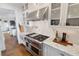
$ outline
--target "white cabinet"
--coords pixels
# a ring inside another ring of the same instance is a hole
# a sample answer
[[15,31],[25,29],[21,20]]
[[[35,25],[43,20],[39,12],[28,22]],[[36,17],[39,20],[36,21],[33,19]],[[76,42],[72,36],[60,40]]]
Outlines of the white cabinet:
[[50,22],[51,20],[50,24],[51,23],[50,25],[56,25],[59,26],[57,25],[64,26],[76,26],[74,27],[79,26],[79,11],[78,13],[79,9],[79,3],[59,3],[61,4],[57,3],[52,3],[51,6],[52,4],[51,8],[50,13],[51,11],[51,15],[50,18],[51,16]]
[[60,50],[50,46],[46,44],[43,44],[43,55],[46,56],[70,56],[70,55]]
[[61,6],[61,3],[51,3],[51,8],[50,13],[51,11],[51,15],[50,18],[51,16],[50,22],[51,20],[51,25],[57,25],[58,26],[60,22],[60,12],[61,8],[60,10]]
[[79,4],[75,3],[71,4],[70,2],[68,5],[67,17],[66,22],[66,26],[79,26]]
[[51,11],[50,9],[51,14],[50,18],[51,16],[50,22],[51,24],[49,25],[54,25],[59,26],[60,25],[61,26],[65,25],[66,21],[67,15],[68,4],[66,3],[52,3],[51,6]]
[[51,19],[59,19],[60,21],[60,13],[61,3],[52,3],[51,6],[51,10],[52,8],[51,13]]

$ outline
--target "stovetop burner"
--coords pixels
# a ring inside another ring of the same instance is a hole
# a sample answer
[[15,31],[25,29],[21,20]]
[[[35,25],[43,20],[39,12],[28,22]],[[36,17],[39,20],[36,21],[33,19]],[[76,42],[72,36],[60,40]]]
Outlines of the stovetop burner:
[[30,33],[32,34],[25,35],[32,38],[35,40],[37,40],[41,42],[47,39],[48,38],[50,37],[44,35],[35,33]]
[[39,34],[39,35],[32,37],[32,38],[42,42],[43,41],[48,38],[50,37],[46,36]]
[[37,33],[30,33],[32,34],[28,34],[25,36],[30,36],[35,34]]

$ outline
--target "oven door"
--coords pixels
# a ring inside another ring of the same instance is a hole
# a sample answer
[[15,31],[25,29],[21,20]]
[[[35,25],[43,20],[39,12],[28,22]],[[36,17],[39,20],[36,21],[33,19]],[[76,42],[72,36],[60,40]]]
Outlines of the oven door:
[[31,50],[33,55],[40,56],[41,56],[42,50],[35,47],[36,46],[31,45]]
[[25,45],[27,50],[30,51],[31,40],[27,37],[23,38],[25,39],[26,45]]

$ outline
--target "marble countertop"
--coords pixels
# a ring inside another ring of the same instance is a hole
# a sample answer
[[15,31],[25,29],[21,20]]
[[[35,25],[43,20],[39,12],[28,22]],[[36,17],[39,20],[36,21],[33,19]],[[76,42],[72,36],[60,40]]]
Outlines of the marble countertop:
[[68,46],[61,45],[57,43],[53,42],[53,39],[56,37],[50,37],[50,38],[44,41],[44,43],[50,46],[60,50],[65,52],[69,54],[70,55],[75,56],[79,56],[79,45],[73,44],[73,46],[68,45]]

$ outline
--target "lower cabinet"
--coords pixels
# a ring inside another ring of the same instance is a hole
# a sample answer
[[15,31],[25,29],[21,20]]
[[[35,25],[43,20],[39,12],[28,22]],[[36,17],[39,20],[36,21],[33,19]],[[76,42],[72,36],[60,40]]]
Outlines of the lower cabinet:
[[50,46],[46,44],[43,44],[43,55],[46,56],[70,56],[70,55],[62,51],[60,51],[60,50]]

